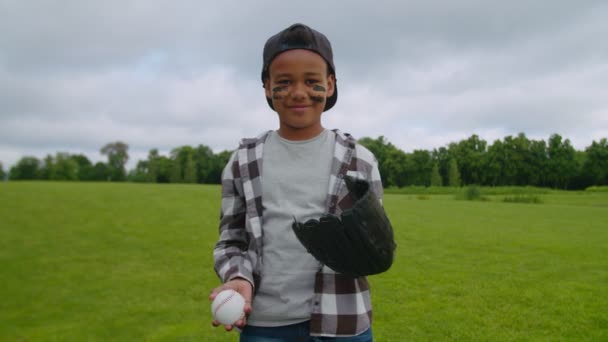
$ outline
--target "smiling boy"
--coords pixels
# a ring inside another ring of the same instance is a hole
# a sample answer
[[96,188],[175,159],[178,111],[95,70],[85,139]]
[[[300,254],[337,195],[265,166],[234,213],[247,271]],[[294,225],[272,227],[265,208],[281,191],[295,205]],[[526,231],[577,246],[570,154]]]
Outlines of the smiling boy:
[[326,98],[334,95],[335,85],[335,76],[328,73],[327,64],[319,54],[305,49],[294,49],[283,52],[273,59],[270,70],[270,77],[265,80],[264,85],[266,96],[272,100],[272,104],[279,117],[280,125],[278,133],[282,138],[293,141],[298,141],[310,139],[319,135],[323,130],[321,123],[321,115],[325,106]]
[[344,176],[353,176],[369,182],[371,191],[381,200],[382,188],[376,160],[372,153],[357,143],[353,137],[338,130],[326,130],[321,123],[321,114],[335,106],[338,93],[331,44],[324,35],[303,24],[295,24],[268,39],[264,47],[262,80],[268,104],[278,114],[279,128],[250,139],[243,139],[225,168],[222,177],[222,206],[219,239],[214,250],[215,270],[223,284],[212,291],[210,301],[222,290],[230,288],[242,294],[246,298],[245,317],[235,324],[241,330],[240,341],[372,341],[370,292],[367,277],[354,277],[338,273],[316,260],[300,243],[292,230],[294,218],[304,222],[328,213],[338,215],[353,205],[353,196],[344,184]]

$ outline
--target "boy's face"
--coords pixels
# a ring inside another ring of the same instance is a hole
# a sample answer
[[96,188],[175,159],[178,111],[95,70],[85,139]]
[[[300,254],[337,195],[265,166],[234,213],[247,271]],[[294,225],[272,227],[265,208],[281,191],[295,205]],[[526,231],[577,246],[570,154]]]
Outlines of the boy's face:
[[306,139],[314,137],[322,131],[321,118],[327,98],[334,94],[335,76],[327,74],[327,64],[321,56],[312,51],[301,49],[294,49],[282,53],[275,57],[269,68],[269,78],[265,83],[265,90],[266,96],[272,99],[273,106],[279,116],[280,122],[279,132],[286,138],[299,139]]

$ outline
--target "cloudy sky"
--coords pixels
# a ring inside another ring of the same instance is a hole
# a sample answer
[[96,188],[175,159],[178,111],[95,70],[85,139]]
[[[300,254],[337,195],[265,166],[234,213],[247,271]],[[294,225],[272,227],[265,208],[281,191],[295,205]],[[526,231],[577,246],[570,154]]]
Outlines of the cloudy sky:
[[0,0],[0,160],[7,169],[25,154],[40,158],[56,152],[85,153],[92,161],[105,160],[98,150],[106,143],[119,140],[129,144],[130,168],[154,147],[164,154],[179,146],[206,144],[216,152],[235,148],[239,139],[279,127],[276,114],[267,107],[259,77],[263,44],[267,38],[295,22],[303,22],[326,34],[333,44],[339,91],[338,104],[322,117],[326,128],[339,128],[358,137],[383,137],[408,153],[415,149],[433,149],[476,134],[489,142],[522,132],[532,139],[545,139],[558,132],[580,150],[608,134],[608,1],[484,1],[480,0],[440,1],[255,1],[49,0]]

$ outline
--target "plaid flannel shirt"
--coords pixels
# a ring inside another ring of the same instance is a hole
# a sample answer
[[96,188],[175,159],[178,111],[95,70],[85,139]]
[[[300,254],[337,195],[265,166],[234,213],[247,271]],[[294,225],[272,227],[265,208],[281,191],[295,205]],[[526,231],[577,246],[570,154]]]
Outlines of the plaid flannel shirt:
[[[219,238],[214,250],[215,271],[223,283],[238,277],[246,279],[252,283],[255,291],[258,285],[263,257],[262,253],[263,217],[261,176],[264,146],[268,131],[256,138],[243,139],[224,169],[222,176],[222,196]],[[355,278],[339,274],[324,265],[315,276],[315,285],[310,327],[311,335],[322,336],[352,336],[363,332],[371,326],[372,315],[369,284],[365,277]],[[346,174],[365,179],[370,182],[372,191],[381,199],[383,191],[376,159],[370,151],[357,143],[353,137],[334,129],[335,144],[329,184],[326,201],[326,212],[338,215],[353,205],[353,199],[345,185],[343,178]]]

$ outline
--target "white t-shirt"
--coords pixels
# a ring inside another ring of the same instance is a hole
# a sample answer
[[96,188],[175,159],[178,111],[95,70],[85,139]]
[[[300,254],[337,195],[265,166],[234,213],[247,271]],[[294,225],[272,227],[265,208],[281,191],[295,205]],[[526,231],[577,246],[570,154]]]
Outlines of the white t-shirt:
[[319,262],[310,255],[298,240],[291,228],[295,218],[301,223],[313,218],[317,219],[324,214],[335,141],[335,137],[330,130],[324,130],[321,134],[311,139],[303,141],[290,141],[280,137],[276,131],[269,134],[265,143],[262,168],[263,239],[263,251],[261,281],[253,300],[253,311],[248,319],[248,324],[256,326],[279,326],[299,323],[310,319],[311,305],[314,289],[315,274],[320,268]]

